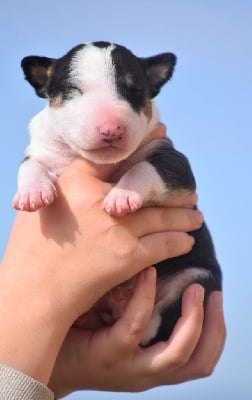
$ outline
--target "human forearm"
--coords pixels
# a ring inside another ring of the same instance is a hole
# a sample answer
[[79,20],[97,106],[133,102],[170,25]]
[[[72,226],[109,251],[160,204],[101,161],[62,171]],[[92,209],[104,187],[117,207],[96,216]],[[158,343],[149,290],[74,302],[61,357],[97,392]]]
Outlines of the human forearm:
[[[43,286],[43,282],[37,282],[31,278],[22,281],[22,275],[19,282],[17,276],[12,276],[12,269],[1,266],[0,271],[0,321],[1,319],[0,332],[0,363],[13,367],[25,373],[43,383],[47,384],[53,368],[57,354],[61,345],[68,328],[66,322],[59,319],[55,313],[56,308],[54,304],[57,300],[49,297],[48,293]],[[20,266],[15,266],[16,270]]]

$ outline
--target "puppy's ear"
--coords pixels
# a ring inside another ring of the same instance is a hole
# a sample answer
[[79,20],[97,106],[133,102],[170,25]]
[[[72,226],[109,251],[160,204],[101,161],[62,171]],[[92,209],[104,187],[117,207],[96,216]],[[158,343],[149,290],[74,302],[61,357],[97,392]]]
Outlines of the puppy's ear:
[[43,98],[47,98],[47,91],[48,83],[52,74],[56,60],[51,58],[36,56],[30,56],[23,58],[21,65],[24,72],[25,78],[34,88],[38,96]]
[[150,94],[152,98],[156,96],[159,92],[161,88],[172,76],[176,63],[176,56],[172,53],[164,53],[155,56],[144,59],[146,65],[148,78],[149,78],[150,88]]

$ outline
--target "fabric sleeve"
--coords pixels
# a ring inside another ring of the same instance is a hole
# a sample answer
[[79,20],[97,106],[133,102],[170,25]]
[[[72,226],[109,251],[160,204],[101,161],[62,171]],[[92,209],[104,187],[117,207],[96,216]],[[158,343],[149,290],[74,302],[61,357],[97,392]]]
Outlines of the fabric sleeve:
[[54,395],[52,391],[46,386],[25,374],[13,368],[0,364],[0,399],[3,400],[54,400]]

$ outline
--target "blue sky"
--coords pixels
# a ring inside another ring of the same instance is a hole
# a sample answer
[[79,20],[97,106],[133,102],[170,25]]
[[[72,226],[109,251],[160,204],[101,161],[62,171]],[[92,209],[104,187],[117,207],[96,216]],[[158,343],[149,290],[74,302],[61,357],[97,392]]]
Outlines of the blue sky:
[[210,0],[203,1],[191,0],[122,1],[114,0],[71,1],[60,0],[37,2],[10,0],[1,5],[0,21],[1,39],[1,117],[2,131],[0,137],[0,181],[1,185],[0,208],[1,234],[0,251],[2,255],[15,213],[11,208],[11,200],[16,188],[16,173],[28,140],[27,125],[30,118],[43,107],[44,101],[36,97],[33,91],[24,80],[20,67],[20,60],[27,55],[34,54],[58,57],[77,44],[95,40],[106,40],[123,44],[140,56],[149,56],[160,52],[171,51],[178,55],[178,63],[172,82],[167,85],[157,99],[162,121],[168,125],[168,133],[177,147],[189,157],[198,182],[199,206],[203,211],[215,241],[218,256],[224,272],[224,290],[225,310],[228,333],[226,348],[213,376],[206,379],[171,387],[164,387],[138,394],[118,394],[91,392],[69,396],[70,400],[87,399],[136,399],[211,400],[237,399],[248,400],[252,398],[251,366],[252,360],[252,348],[251,341],[252,319],[251,315],[252,293],[251,289],[252,269],[250,252],[251,240],[251,204],[252,192],[249,179],[252,173],[251,153],[252,141],[252,1]]

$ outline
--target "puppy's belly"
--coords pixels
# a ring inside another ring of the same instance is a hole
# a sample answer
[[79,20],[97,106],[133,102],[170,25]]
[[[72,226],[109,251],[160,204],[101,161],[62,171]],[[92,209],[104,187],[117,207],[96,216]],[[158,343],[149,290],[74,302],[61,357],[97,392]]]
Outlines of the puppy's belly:
[[[196,281],[208,279],[211,273],[203,268],[191,267],[192,268],[187,268],[174,274],[169,274],[158,279],[157,284],[155,303],[151,319],[145,332],[140,345],[146,346],[156,336],[162,322],[162,314],[176,303],[181,297],[185,289],[191,284]],[[134,290],[136,278],[132,278],[132,279],[112,289],[97,302],[94,306],[95,311],[99,316],[99,320],[105,325],[112,325],[123,315]],[[81,328],[94,329],[97,328],[89,323],[87,318],[82,318]]]
[[143,338],[141,342],[142,345],[147,345],[157,334],[162,323],[162,314],[166,311],[173,307],[173,306],[181,297],[186,288],[191,284],[195,282],[207,280],[211,274],[210,271],[200,268],[194,267],[190,267],[170,275],[168,270],[167,272],[168,274],[163,276],[157,280],[157,286],[155,304],[151,319],[149,324],[146,330]]

